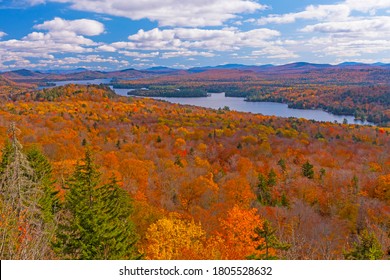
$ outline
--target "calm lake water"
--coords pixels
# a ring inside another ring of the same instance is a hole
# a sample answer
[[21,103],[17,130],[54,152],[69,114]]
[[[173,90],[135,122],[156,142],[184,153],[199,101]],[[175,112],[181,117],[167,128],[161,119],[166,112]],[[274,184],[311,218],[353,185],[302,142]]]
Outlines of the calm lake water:
[[[221,108],[227,106],[234,111],[255,113],[272,116],[302,118],[310,120],[342,123],[346,119],[349,123],[365,125],[373,125],[372,123],[355,120],[353,116],[335,115],[322,110],[302,109],[296,109],[288,108],[287,104],[271,102],[246,102],[244,98],[226,97],[224,93],[212,93],[209,97],[187,98],[165,98],[153,97],[154,99],[163,100],[173,103],[198,106],[215,109]],[[111,79],[98,79],[96,80],[70,81],[52,82],[59,86],[72,83],[77,84],[108,84]],[[126,96],[130,89],[112,89],[119,95]]]

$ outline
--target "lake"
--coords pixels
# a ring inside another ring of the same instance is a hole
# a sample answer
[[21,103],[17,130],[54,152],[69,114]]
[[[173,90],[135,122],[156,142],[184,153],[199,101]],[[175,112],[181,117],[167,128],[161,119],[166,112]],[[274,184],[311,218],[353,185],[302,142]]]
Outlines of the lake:
[[[342,123],[346,119],[350,124],[371,125],[375,125],[371,123],[355,120],[353,116],[336,115],[317,109],[296,109],[288,108],[287,104],[271,102],[248,102],[243,99],[245,98],[226,97],[224,93],[211,93],[209,97],[185,98],[167,98],[153,97],[153,99],[163,100],[173,103],[187,105],[191,105],[215,109],[221,108],[228,106],[232,110],[266,115],[270,116],[302,118],[310,120],[330,122],[337,122]],[[106,84],[110,83],[111,79],[99,79],[95,80],[69,81],[52,82],[58,86],[72,83],[77,84]],[[115,89],[111,87],[118,95],[126,96],[130,89]]]

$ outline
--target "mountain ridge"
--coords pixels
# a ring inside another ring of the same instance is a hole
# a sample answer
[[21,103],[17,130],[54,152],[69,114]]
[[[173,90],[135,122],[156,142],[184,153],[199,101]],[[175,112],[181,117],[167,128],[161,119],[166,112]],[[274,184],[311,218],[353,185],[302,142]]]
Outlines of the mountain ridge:
[[306,62],[294,62],[289,64],[277,65],[268,64],[262,65],[228,64],[209,66],[194,67],[186,69],[179,69],[163,66],[157,66],[144,69],[140,69],[130,68],[113,71],[101,71],[82,68],[77,68],[73,70],[40,70],[18,69],[0,73],[1,76],[15,82],[29,83],[38,83],[51,81],[70,80],[80,80],[113,78],[122,79],[138,79],[156,76],[189,74],[200,73],[208,71],[228,71],[232,70],[244,72],[263,73],[268,72],[272,74],[283,73],[304,73],[308,71],[344,69],[390,69],[390,64],[383,63],[379,62],[371,64],[367,64],[358,62],[344,62],[336,65],[328,64],[321,64]]

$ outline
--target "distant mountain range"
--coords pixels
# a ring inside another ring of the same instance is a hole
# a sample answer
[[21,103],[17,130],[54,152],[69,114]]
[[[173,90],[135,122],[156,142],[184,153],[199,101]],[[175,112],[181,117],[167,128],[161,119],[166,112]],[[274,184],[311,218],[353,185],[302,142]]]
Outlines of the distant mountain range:
[[260,73],[268,73],[272,74],[283,73],[304,73],[307,71],[311,71],[327,69],[331,70],[336,69],[390,69],[390,64],[380,63],[368,64],[353,62],[344,62],[338,65],[324,64],[318,64],[303,62],[297,62],[284,65],[272,65],[270,64],[257,66],[255,65],[229,64],[213,66],[197,67],[183,70],[160,66],[139,70],[131,68],[117,71],[94,71],[83,68],[79,68],[71,70],[43,70],[37,71],[22,69],[1,73],[0,77],[4,78],[10,81],[28,83],[44,83],[49,81],[72,80],[103,79],[108,78],[125,79],[136,79],[167,75],[184,75],[194,73],[199,73],[209,71],[233,70]]

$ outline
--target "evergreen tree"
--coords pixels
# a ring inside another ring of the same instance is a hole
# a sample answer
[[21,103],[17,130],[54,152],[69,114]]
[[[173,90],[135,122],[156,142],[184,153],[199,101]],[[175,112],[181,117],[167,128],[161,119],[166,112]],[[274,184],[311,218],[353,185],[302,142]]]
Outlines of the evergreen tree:
[[93,162],[91,152],[87,151],[82,162],[78,163],[72,176],[67,180],[66,184],[68,189],[66,194],[63,215],[56,235],[57,239],[53,246],[62,258],[71,259],[135,259],[139,258],[135,245],[137,238],[134,228],[134,226],[130,220],[131,208],[131,201],[126,193],[118,187],[116,182],[113,178],[110,183],[105,185],[100,185],[100,174]]
[[276,250],[281,250],[286,251],[292,246],[289,244],[283,243],[277,238],[275,234],[276,230],[274,230],[268,221],[264,221],[262,228],[258,227],[255,229],[256,237],[253,239],[256,241],[263,241],[255,248],[260,253],[257,255],[252,255],[248,257],[248,259],[263,260],[275,260],[279,259],[276,254]]
[[9,165],[13,157],[13,154],[14,150],[10,141],[6,141],[5,145],[2,150],[2,156],[0,164],[0,175],[2,176]]
[[284,207],[289,207],[290,205],[289,201],[285,192],[283,192],[281,198],[280,204]]
[[270,188],[274,187],[276,185],[277,181],[277,176],[274,170],[272,168],[268,174],[268,178],[267,183]]
[[271,203],[271,194],[267,179],[261,172],[258,176],[257,195],[258,200],[261,204],[266,205],[270,205]]
[[353,249],[348,252],[344,254],[345,259],[352,260],[377,260],[382,259],[384,254],[382,250],[381,246],[373,233],[369,233],[366,229],[361,232],[358,238],[358,242],[353,243]]
[[326,175],[326,170],[323,168],[321,168],[320,171],[320,179],[321,183],[323,183],[325,175]]
[[282,169],[283,173],[285,173],[287,169],[285,160],[284,159],[280,159],[277,164]]
[[271,192],[272,188],[276,185],[277,181],[277,177],[275,171],[271,169],[267,177],[260,173],[258,177],[257,194],[258,199],[261,204],[266,205],[273,205],[276,203],[275,202],[272,198]]
[[96,218],[98,218],[100,234],[103,238],[101,243],[101,247],[99,259],[138,259],[140,256],[136,249],[135,244],[137,241],[137,236],[135,233],[135,226],[129,218],[129,214],[133,213],[133,208],[131,203],[131,199],[127,192],[119,187],[115,178],[111,178],[110,183],[98,188],[98,196],[100,199],[96,209],[102,214]]
[[55,215],[59,210],[60,206],[60,202],[58,196],[58,191],[54,187],[55,181],[52,174],[52,167],[50,163],[46,157],[41,153],[41,151],[34,147],[27,152],[27,159],[34,172],[32,180],[38,185],[42,192],[42,196],[39,201],[39,204],[42,210],[44,219],[46,223],[53,223]]
[[308,177],[306,178],[313,179],[314,177],[314,168],[313,170],[314,166],[313,165],[308,162],[310,161],[305,161],[307,162],[302,165],[302,172],[303,176]]

